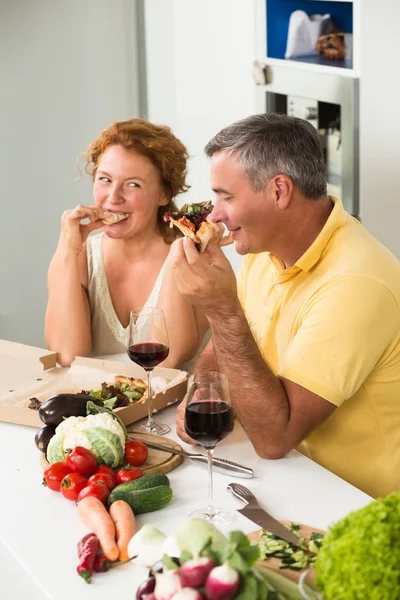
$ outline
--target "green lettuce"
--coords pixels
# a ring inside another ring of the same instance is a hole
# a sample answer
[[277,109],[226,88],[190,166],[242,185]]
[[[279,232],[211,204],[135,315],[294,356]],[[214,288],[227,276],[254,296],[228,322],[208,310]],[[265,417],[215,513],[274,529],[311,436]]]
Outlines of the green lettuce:
[[360,510],[352,512],[329,528],[318,554],[315,566],[317,573],[317,588],[327,600],[394,600],[400,597],[400,492],[395,492],[384,498],[379,498]]
[[103,462],[112,468],[116,468],[122,461],[124,456],[124,449],[118,435],[102,427],[85,428],[82,433],[84,433],[89,441],[92,447],[96,452],[99,458],[99,462]]
[[47,459],[50,464],[57,462],[65,462],[65,453],[63,447],[64,436],[61,432],[57,435],[55,435],[51,438],[47,448],[46,455]]

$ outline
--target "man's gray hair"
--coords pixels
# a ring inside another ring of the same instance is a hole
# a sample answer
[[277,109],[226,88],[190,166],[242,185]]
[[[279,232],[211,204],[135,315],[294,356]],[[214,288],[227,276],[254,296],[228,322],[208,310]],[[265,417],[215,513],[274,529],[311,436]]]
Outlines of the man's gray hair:
[[254,115],[234,123],[223,129],[212,138],[205,148],[206,155],[210,157],[216,152],[223,151],[228,154],[237,153],[238,160],[244,168],[251,185],[255,192],[260,192],[271,179],[277,175],[284,174],[291,178],[294,184],[307,199],[317,199],[327,194],[326,174],[323,149],[317,130],[308,122],[302,119],[288,116],[283,114],[270,113]]

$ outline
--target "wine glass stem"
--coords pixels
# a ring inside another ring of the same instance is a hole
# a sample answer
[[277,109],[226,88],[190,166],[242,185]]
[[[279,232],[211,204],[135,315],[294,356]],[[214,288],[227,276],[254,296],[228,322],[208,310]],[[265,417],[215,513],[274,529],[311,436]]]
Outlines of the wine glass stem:
[[147,373],[148,393],[148,419],[147,426],[151,426],[155,424],[154,423],[152,416],[152,397],[151,384],[151,380],[152,370],[147,370],[146,373]]
[[212,467],[212,460],[214,449],[207,449],[208,465],[208,503],[207,514],[212,517],[216,511],[213,501],[213,490]]

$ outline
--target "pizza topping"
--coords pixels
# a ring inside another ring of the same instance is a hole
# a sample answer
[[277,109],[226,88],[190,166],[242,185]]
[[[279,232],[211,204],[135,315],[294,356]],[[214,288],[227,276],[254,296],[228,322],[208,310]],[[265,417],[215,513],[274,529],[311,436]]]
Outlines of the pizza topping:
[[[213,207],[211,200],[199,203],[191,204],[184,204],[180,211],[164,215],[164,221],[171,221],[171,217],[176,220],[186,219],[183,224],[188,227],[194,232],[195,232],[202,222],[207,220],[207,218],[212,211]],[[195,227],[195,229],[192,228],[192,223]]]

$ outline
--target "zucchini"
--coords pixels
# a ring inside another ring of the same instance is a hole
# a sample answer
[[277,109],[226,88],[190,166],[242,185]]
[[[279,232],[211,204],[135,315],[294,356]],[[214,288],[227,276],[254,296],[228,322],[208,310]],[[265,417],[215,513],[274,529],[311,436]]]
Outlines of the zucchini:
[[172,498],[173,494],[172,489],[166,485],[162,485],[145,489],[127,490],[120,490],[126,484],[123,484],[114,488],[108,500],[109,506],[116,500],[123,500],[129,504],[135,514],[140,514],[155,511],[163,508],[168,505]]
[[160,486],[169,486],[170,484],[168,477],[166,475],[158,473],[154,473],[147,475],[145,475],[135,480],[121,484],[114,488],[111,494],[110,498],[115,492],[120,491],[124,493],[138,490],[147,489]]

